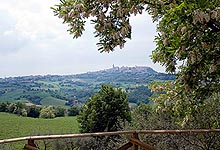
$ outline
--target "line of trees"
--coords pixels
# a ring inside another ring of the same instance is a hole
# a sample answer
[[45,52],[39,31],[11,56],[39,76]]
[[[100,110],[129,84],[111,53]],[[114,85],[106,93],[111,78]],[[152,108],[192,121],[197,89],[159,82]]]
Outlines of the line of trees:
[[26,103],[18,102],[14,103],[6,102],[0,102],[0,112],[5,112],[15,114],[19,116],[28,117],[39,118],[43,118],[47,119],[51,118],[69,116],[76,116],[79,114],[80,108],[79,106],[73,106],[69,108],[64,107],[60,106],[55,107],[55,106],[43,106],[31,105],[31,106],[24,104]]

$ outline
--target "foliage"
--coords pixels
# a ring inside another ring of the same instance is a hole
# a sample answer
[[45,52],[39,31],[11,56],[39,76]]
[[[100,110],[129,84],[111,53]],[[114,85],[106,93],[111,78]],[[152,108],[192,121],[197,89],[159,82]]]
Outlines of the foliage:
[[[209,101],[206,101],[206,105],[204,107],[200,107],[197,111],[192,118],[190,118],[184,125],[177,123],[178,117],[174,116],[175,112],[169,109],[163,108],[163,111],[159,111],[156,106],[146,104],[142,104],[135,108],[132,112],[132,122],[123,130],[153,130],[158,129],[162,130],[177,129],[207,129],[220,128],[220,123],[219,125],[220,120],[219,116],[220,114],[219,110],[220,108],[220,104],[219,106],[220,100],[218,96]],[[148,134],[140,136],[141,140],[148,144],[153,145],[159,150],[171,150],[176,149],[174,150],[191,149],[196,149],[200,150],[209,149],[216,150],[220,145],[220,140],[219,142],[220,134],[218,133],[187,133],[183,134]]]
[[[153,127],[152,129],[157,128],[162,129],[166,128],[183,129],[220,129],[220,99],[219,92],[213,92],[208,98],[202,99],[198,99],[197,94],[192,92],[187,94],[182,90],[184,88],[177,82],[170,82],[160,83],[158,82],[151,85],[151,89],[157,93],[152,98],[156,103],[154,112],[155,112],[153,116],[146,119],[147,126]],[[213,133],[211,134],[191,134],[172,137],[167,136],[162,139],[164,140],[168,140],[172,141],[174,149],[184,149],[182,148],[191,149],[215,149],[220,146],[219,139],[219,133]],[[168,148],[173,146],[168,144],[164,146],[162,143],[164,149],[170,149]],[[154,120],[153,126],[152,126],[151,119],[155,119]],[[142,122],[137,125],[142,125]],[[161,140],[161,138],[158,139]]]
[[29,117],[38,118],[40,115],[41,107],[35,106],[37,105],[33,105],[27,108],[27,117]]
[[14,103],[10,103],[8,106],[7,111],[10,113],[14,113],[14,111],[16,108],[16,104]]
[[68,116],[75,116],[79,115],[80,109],[81,108],[77,106],[73,106],[69,108],[68,111]]
[[19,115],[20,116],[25,116],[26,118],[27,114],[27,110],[25,109],[25,105],[23,103],[19,102],[13,103],[5,102],[1,102],[0,105],[0,112],[7,112]]
[[172,129],[180,129],[175,122],[175,119],[173,115],[169,112],[156,111],[155,106],[147,104],[142,103],[142,104],[138,106],[133,110],[131,114],[132,118],[132,122],[128,125],[130,126],[128,129],[148,130],[161,129],[165,130]]
[[81,108],[79,107],[81,106],[73,106],[68,109],[68,108],[61,106],[56,106],[58,107],[52,106],[47,106],[43,107],[34,105],[29,105],[24,103],[18,102],[14,103],[4,102],[0,102],[0,112],[5,112],[15,114],[19,116],[37,118],[41,117],[42,118],[46,118],[63,117],[66,115],[69,116],[76,116],[78,115]]
[[42,108],[40,112],[40,118],[51,119],[51,118],[55,118],[55,110],[53,106],[46,106]]
[[178,68],[178,82],[184,86],[185,93],[191,90],[196,92],[199,99],[202,96],[207,96],[214,91],[219,91],[220,75],[220,20],[220,0],[202,0],[198,1],[194,0],[189,1],[181,0],[177,1],[155,0],[114,0],[108,1],[92,0],[94,1],[86,0],[79,1],[77,0],[61,0],[60,3],[53,7],[54,14],[63,19],[64,23],[68,24],[70,28],[68,31],[76,38],[82,35],[84,28],[86,19],[91,19],[94,24],[95,30],[95,36],[100,38],[98,44],[100,52],[109,52],[114,50],[114,48],[118,46],[122,48],[127,39],[131,39],[131,27],[129,19],[132,15],[140,14],[144,11],[147,11],[152,17],[153,21],[157,22],[157,26],[158,36],[156,36],[155,41],[157,45],[155,49],[152,53],[152,58],[154,62],[158,62],[166,67],[167,72],[173,72],[175,73]]
[[214,93],[212,97],[204,102],[201,107],[199,107],[194,111],[196,111],[192,117],[190,118],[188,118],[188,122],[184,122],[187,124],[184,124],[185,128],[190,129],[196,128],[201,129],[201,128],[206,129],[219,129],[220,127],[220,93]]
[[149,98],[152,94],[150,90],[149,91],[148,86],[142,86],[144,85],[133,88],[126,88],[126,91],[131,89],[130,93],[129,91],[128,94],[128,98],[129,102],[138,104],[143,103],[149,103]]
[[80,131],[83,132],[95,132],[110,131],[114,131],[119,130],[123,127],[120,124],[121,121],[129,121],[130,119],[130,112],[127,98],[127,94],[121,89],[116,89],[109,85],[102,85],[102,86],[99,92],[95,94],[90,98],[89,98],[87,103],[82,107],[82,111],[79,116],[78,120],[80,124]]
[[0,104],[0,112],[6,112],[7,110],[8,103],[2,102]]
[[65,116],[66,108],[61,106],[57,106],[59,107],[55,107],[55,117],[64,117]]
[[[184,127],[186,124],[190,124],[194,122],[195,122],[195,120],[199,121],[202,117],[202,115],[200,119],[197,118],[196,120],[196,116],[199,117],[198,113],[199,114],[203,112],[199,112],[205,108],[208,108],[204,111],[208,111],[209,113],[204,114],[205,117],[206,115],[209,119],[211,115],[213,119],[217,121],[217,123],[212,121],[208,123],[210,123],[209,127],[212,128],[219,128],[220,126],[217,127],[215,124],[219,124],[218,122],[220,121],[218,115],[215,113],[219,112],[217,107],[218,107],[220,101],[219,96],[219,92],[213,92],[212,95],[205,99],[198,99],[196,95],[196,93],[192,93],[186,94],[182,89],[183,87],[177,82],[173,82],[170,81],[162,83],[157,82],[151,85],[151,90],[157,93],[152,98],[153,101],[157,103],[156,110],[156,111],[166,113],[164,112],[169,112],[175,118],[175,122]],[[218,105],[215,108],[214,105]],[[207,125],[203,127],[207,128]]]
[[181,89],[188,93],[191,89],[197,98],[206,97],[211,95],[213,91],[219,91],[220,75],[220,42],[219,44],[220,38],[220,7],[220,1],[216,0],[208,0],[196,1],[177,1],[168,5],[161,5],[161,10],[152,11],[150,12],[154,17],[155,20],[159,18],[159,23],[157,27],[159,34],[155,40],[157,44],[157,48],[153,51],[152,56],[154,62],[158,62],[166,66],[167,71],[174,72],[179,65],[178,80],[179,84],[185,87]]
[[31,108],[34,106],[30,106],[30,107],[25,105],[24,103],[18,102],[14,103],[4,102],[0,102],[0,112],[6,112],[18,115],[18,116],[22,116],[27,117],[31,116]]

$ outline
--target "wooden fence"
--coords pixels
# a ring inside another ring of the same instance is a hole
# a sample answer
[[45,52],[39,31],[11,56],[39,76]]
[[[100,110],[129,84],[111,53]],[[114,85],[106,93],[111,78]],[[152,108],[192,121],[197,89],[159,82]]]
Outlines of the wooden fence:
[[27,144],[25,144],[24,149],[27,150],[38,150],[40,149],[36,146],[35,141],[39,140],[56,139],[74,138],[93,137],[107,136],[120,135],[133,135],[129,138],[128,139],[128,143],[125,144],[118,148],[118,150],[125,150],[131,147],[134,149],[132,150],[138,150],[138,147],[141,147],[142,149],[149,150],[156,150],[156,148],[152,146],[142,142],[141,141],[139,138],[139,134],[168,134],[191,133],[220,133],[220,129],[207,130],[203,129],[198,129],[200,130],[138,130],[126,131],[106,132],[93,133],[75,134],[55,135],[34,136],[32,136],[17,138],[10,139],[0,140],[0,144],[10,143],[15,142],[23,141],[27,141]]

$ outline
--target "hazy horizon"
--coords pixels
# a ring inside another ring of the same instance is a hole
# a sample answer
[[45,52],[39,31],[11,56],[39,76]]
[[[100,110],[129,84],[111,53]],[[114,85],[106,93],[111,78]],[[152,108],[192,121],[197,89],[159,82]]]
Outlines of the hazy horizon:
[[[118,65],[113,64],[111,67],[99,69],[97,70],[90,70],[83,72],[74,73],[70,74],[61,74],[63,73],[59,74],[49,74],[51,73],[45,74],[30,74],[24,75],[12,76],[0,77],[1,79],[8,78],[18,77],[33,76],[41,76],[54,75],[63,76],[68,75],[66,76],[71,75],[75,75],[80,74],[93,72],[105,70],[113,68],[113,66],[114,65],[114,67],[121,67],[119,68],[126,67],[148,67],[150,66],[142,66],[138,65],[132,66],[116,66]],[[154,69],[155,68],[150,67],[150,68],[151,68],[155,71],[160,73],[164,73],[166,72],[161,72]]]

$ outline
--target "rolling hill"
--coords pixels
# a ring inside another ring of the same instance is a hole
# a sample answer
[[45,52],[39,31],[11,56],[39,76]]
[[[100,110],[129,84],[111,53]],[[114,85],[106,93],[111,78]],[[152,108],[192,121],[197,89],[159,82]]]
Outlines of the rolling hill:
[[171,80],[175,80],[175,76],[171,75],[172,74],[159,73],[149,67],[142,66],[128,67],[117,67],[113,66],[112,68],[98,71],[94,72],[89,72],[81,74],[69,75],[46,75],[13,77],[5,78],[0,78],[0,101],[6,101],[13,102],[20,101],[32,103],[38,105],[71,105],[85,103],[88,97],[90,97],[100,88],[101,84],[110,84],[118,88],[123,88],[128,94],[128,98],[131,103],[148,102],[148,97],[152,95],[148,88],[148,84],[156,80],[159,81]]

